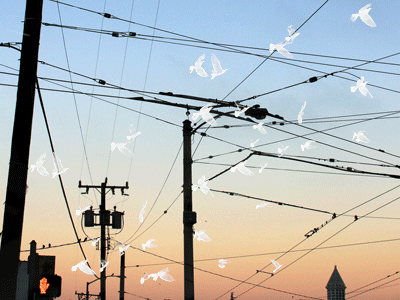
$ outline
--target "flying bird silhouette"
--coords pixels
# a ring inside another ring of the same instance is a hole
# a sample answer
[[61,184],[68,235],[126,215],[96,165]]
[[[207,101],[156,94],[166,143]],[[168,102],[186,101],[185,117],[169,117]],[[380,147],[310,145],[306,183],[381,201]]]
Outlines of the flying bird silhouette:
[[195,70],[199,76],[200,75],[202,77],[207,77],[208,75],[205,70],[201,67],[204,61],[205,55],[204,53],[203,55],[199,57],[197,61],[196,61],[194,66],[189,66],[191,67],[189,69],[191,74],[193,70]]
[[146,273],[145,274],[141,279],[141,284],[143,284],[145,280],[149,279],[151,276],[155,282],[156,281],[158,277],[163,280],[165,281],[169,281],[170,282],[175,281],[175,280],[171,275],[167,274],[169,272],[168,267],[167,268],[162,270],[157,273],[150,274],[150,275]]
[[358,17],[366,24],[371,27],[375,27],[377,26],[376,24],[370,16],[368,13],[372,9],[370,8],[371,4],[367,4],[367,5],[361,8],[357,14],[352,14],[351,19],[352,22],[355,22]]
[[354,140],[356,137],[356,141],[357,143],[361,142],[365,143],[369,143],[370,141],[364,134],[365,131],[360,131],[357,133],[354,132],[352,140]]
[[101,260],[100,263],[101,264],[100,271],[101,272],[106,268],[109,263],[110,262],[107,262],[103,260]]
[[124,243],[120,242],[123,246],[124,245],[123,247],[119,247],[120,254],[121,256],[125,254],[126,249],[127,249],[131,246],[129,245],[125,245]]
[[303,152],[304,150],[305,149],[312,149],[317,147],[313,145],[310,144],[316,141],[308,140],[310,141],[308,141],[303,145],[302,143],[301,148]]
[[158,247],[158,245],[156,245],[150,244],[154,241],[156,241],[155,239],[151,239],[149,240],[144,244],[142,243],[143,250],[146,250],[146,246],[148,248]]
[[242,109],[241,110],[235,101],[236,107],[237,105],[238,110],[234,112],[235,116],[235,117],[239,117],[239,115],[243,113],[249,109],[250,107],[247,106]]
[[141,211],[139,215],[139,218],[140,222],[143,222],[143,214],[146,212],[144,210],[147,204],[147,200],[146,202],[143,206]]
[[78,216],[83,212],[90,209],[90,206],[89,206],[85,207],[85,208],[80,210],[76,210],[76,215]]
[[258,141],[260,139],[258,139],[254,142],[250,143],[250,147],[253,148]]
[[89,260],[87,259],[84,261],[82,261],[76,265],[71,268],[72,271],[76,271],[78,267],[82,272],[83,272],[89,275],[95,275],[95,271],[93,271],[90,267],[86,266],[86,262]]
[[[132,135],[128,136],[127,137],[128,140],[132,140],[132,141],[142,132],[137,132],[134,134],[131,133],[134,131],[129,128],[129,130],[131,134]],[[133,125],[132,123],[131,127]]]
[[42,154],[38,160],[37,160],[35,165],[31,165],[31,172],[33,172],[35,168],[36,168],[41,175],[45,176],[49,175],[49,174],[46,169],[42,166],[44,162],[44,158],[46,157],[46,153]]
[[357,85],[351,87],[351,92],[355,92],[358,89],[365,97],[367,94],[367,93],[373,98],[372,96],[366,87],[367,82],[364,82],[364,78],[363,76],[357,81]]
[[276,261],[271,259],[271,261],[274,265],[276,269],[272,272],[274,273],[283,265],[281,265]]
[[289,33],[289,37],[285,37],[285,39],[287,43],[288,44],[292,44],[294,40],[300,33],[293,33],[296,31],[291,27],[294,25],[289,25],[287,29]]
[[247,161],[246,159],[246,161],[239,163],[237,166],[231,167],[230,171],[233,172],[235,172],[237,168],[241,173],[244,173],[242,174],[252,176],[253,172],[249,170],[249,169],[244,166],[244,165]]
[[283,144],[282,146],[282,144],[280,144],[282,147],[282,148],[278,148],[278,151],[280,155],[279,156],[280,158],[283,154],[283,152],[285,152],[289,146],[287,146],[283,148]]
[[288,58],[294,58],[294,57],[289,51],[284,48],[288,43],[289,45],[288,41],[284,40],[286,41],[276,44],[270,44],[269,50],[272,54],[275,48],[279,53]]
[[150,277],[148,273],[147,272],[143,274],[145,275],[141,278],[140,283],[143,284],[145,280],[149,279]]
[[304,113],[305,112],[303,112],[306,105],[306,101],[305,100],[303,107],[302,105],[301,110],[298,115],[298,123],[301,124],[302,122],[302,117]]
[[200,109],[200,111],[196,113],[193,113],[192,120],[195,122],[200,115],[204,121],[213,126],[218,124],[210,113],[213,107],[211,105],[213,104],[209,103],[208,103]]
[[133,156],[135,155],[125,147],[125,145],[130,143],[131,142],[123,143],[116,143],[112,142],[111,145],[111,151],[114,151],[115,148],[118,148],[119,151],[128,156],[134,157]]
[[258,129],[262,134],[266,134],[267,133],[265,129],[263,128],[263,124],[265,123],[261,122],[257,125],[253,125],[254,130],[255,129]]
[[211,76],[211,80],[212,79],[217,76],[221,75],[228,69],[222,69],[221,65],[218,59],[217,58],[214,54],[212,54],[211,59],[213,67],[213,68]]
[[196,238],[197,235],[197,240],[200,241],[210,242],[211,240],[205,233],[206,230],[207,232],[207,229],[203,229],[203,230],[198,231],[200,232],[195,231],[194,239],[195,238]]
[[57,157],[55,153],[53,153],[53,157],[54,169],[52,174],[53,174],[52,178],[53,178],[58,175],[64,173],[68,168],[64,168],[61,163],[61,160]]
[[261,169],[259,171],[260,174],[263,170],[264,169],[265,169],[268,164],[267,162],[263,167],[260,163]]
[[219,259],[219,265],[217,265],[221,268],[225,268],[225,265],[232,262],[229,261],[224,259]]
[[199,188],[203,193],[207,195],[209,191],[212,196],[213,196],[212,192],[210,190],[207,186],[208,181],[209,180],[205,181],[205,176],[203,175],[198,181],[198,185],[192,185],[192,190],[195,191]]
[[264,207],[270,204],[271,203],[263,202],[262,204],[258,205],[256,205],[256,209]]

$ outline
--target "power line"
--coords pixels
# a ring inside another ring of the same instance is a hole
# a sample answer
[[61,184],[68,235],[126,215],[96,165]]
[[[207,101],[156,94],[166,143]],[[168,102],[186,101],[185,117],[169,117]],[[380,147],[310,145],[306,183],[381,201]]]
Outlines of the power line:
[[366,287],[376,283],[380,281],[384,280],[399,273],[399,271],[396,271],[395,273],[388,275],[380,279],[368,284],[361,287],[350,292],[347,292],[346,295],[347,296]]
[[347,298],[348,299],[350,299],[356,297],[360,295],[376,289],[381,287],[392,282],[396,281],[400,279],[400,277],[397,278],[390,281],[375,287],[362,292],[358,294]]

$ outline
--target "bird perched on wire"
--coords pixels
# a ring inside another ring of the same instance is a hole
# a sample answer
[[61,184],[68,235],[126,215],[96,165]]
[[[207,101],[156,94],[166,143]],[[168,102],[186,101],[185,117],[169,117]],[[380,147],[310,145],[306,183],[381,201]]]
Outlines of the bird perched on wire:
[[231,167],[230,171],[233,172],[235,172],[237,168],[241,173],[243,173],[245,175],[253,176],[253,172],[249,170],[249,169],[244,166],[247,161],[246,159],[246,161],[239,163],[237,166]]
[[33,172],[35,168],[37,169],[39,173],[43,176],[45,176],[49,175],[49,174],[45,168],[43,166],[45,156],[46,158],[46,153],[40,156],[40,157],[37,161],[35,165],[31,165],[31,172]]
[[51,246],[50,242],[48,245],[49,249]]
[[125,145],[130,143],[131,142],[125,143],[116,143],[112,142],[111,145],[111,151],[114,151],[115,148],[118,148],[119,151],[128,156],[134,157],[133,156],[134,154],[125,147]]
[[203,55],[199,57],[197,61],[196,61],[194,66],[190,66],[190,68],[189,69],[191,74],[193,70],[197,71],[195,72],[202,77],[207,77],[208,75],[205,70],[201,67],[204,61],[205,55],[204,53]]
[[87,237],[84,237],[86,238],[82,241],[85,242],[87,241]]
[[293,33],[296,31],[291,27],[294,25],[289,25],[287,29],[289,33],[289,37],[285,37],[285,39],[287,43],[288,44],[292,44],[294,40],[300,33]]
[[45,247],[45,245],[42,245],[42,249],[46,248]]
[[207,186],[207,183],[210,181],[205,181],[205,176],[203,175],[198,181],[198,185],[192,185],[192,190],[195,191],[199,188],[203,193],[207,195],[209,191],[212,196],[213,196],[212,192],[210,190]]
[[194,239],[195,238],[196,238],[197,235],[197,240],[200,241],[210,242],[211,240],[205,233],[206,230],[207,232],[207,229],[203,229],[203,230],[198,231],[200,232],[195,231]]
[[154,241],[156,241],[155,239],[151,239],[149,240],[144,244],[142,243],[143,250],[146,250],[146,246],[148,248],[158,247],[158,245],[156,245],[150,244]]
[[229,261],[224,259],[219,259],[219,265],[217,265],[221,268],[225,268],[225,265],[232,262]]
[[279,268],[283,265],[281,265],[276,261],[271,259],[271,261],[274,265],[276,268],[273,272],[274,274]]
[[235,101],[236,107],[237,105],[238,110],[234,112],[235,116],[235,117],[239,117],[239,115],[243,113],[249,109],[250,107],[247,106],[242,109],[241,110]]
[[58,175],[63,173],[70,168],[64,168],[61,163],[61,161],[54,152],[53,155],[53,161],[54,167],[52,175],[53,175],[52,178],[53,178]]
[[95,275],[95,271],[93,271],[90,267],[86,266],[86,262],[89,260],[87,259],[84,261],[82,261],[76,265],[71,268],[72,271],[76,271],[78,267],[82,272],[83,272],[89,275]]
[[267,133],[265,129],[263,128],[263,124],[265,123],[261,122],[257,125],[253,125],[254,130],[255,129],[258,129],[262,134],[266,134]]
[[213,68],[211,76],[211,80],[215,78],[214,77],[221,75],[226,72],[227,69],[222,69],[221,65],[219,61],[215,55],[213,53],[211,57],[211,63],[212,61]]
[[357,133],[354,132],[352,140],[354,140],[356,137],[356,141],[357,143],[361,142],[365,143],[369,143],[370,141],[364,134],[365,131],[360,131]]
[[352,22],[355,22],[358,17],[366,24],[371,27],[375,27],[377,26],[376,24],[370,16],[368,13],[372,9],[370,8],[371,4],[368,4],[361,8],[357,14],[352,14],[351,19]]
[[305,149],[312,149],[317,147],[313,145],[310,144],[316,141],[308,140],[310,141],[308,141],[303,145],[302,143],[301,148],[303,152],[304,150]]
[[303,112],[306,105],[306,101],[305,100],[303,107],[302,105],[301,110],[298,115],[298,124],[301,124],[302,122],[302,117],[304,113],[305,112]]
[[373,97],[370,93],[366,87],[367,82],[364,82],[364,78],[363,76],[357,81],[357,85],[355,86],[351,86],[351,92],[355,92],[358,89],[365,97],[368,93],[373,99]]
[[192,120],[195,121],[196,121],[199,116],[201,116],[203,120],[212,126],[217,125],[217,123],[213,117],[210,113],[213,107],[211,105],[213,104],[209,103],[208,103],[199,110],[199,112],[195,113],[193,113]]

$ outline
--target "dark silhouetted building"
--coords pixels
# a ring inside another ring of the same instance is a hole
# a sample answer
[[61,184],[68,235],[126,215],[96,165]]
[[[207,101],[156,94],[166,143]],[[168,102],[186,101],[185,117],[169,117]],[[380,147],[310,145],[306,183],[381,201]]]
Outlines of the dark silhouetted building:
[[326,287],[328,300],[345,300],[345,291],[346,287],[335,265],[334,271],[333,272],[328,282]]

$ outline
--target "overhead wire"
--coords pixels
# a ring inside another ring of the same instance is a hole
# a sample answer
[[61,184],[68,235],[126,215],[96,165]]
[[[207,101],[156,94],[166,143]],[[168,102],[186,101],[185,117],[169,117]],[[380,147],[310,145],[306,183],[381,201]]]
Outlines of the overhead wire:
[[354,298],[359,296],[360,295],[374,290],[382,287],[385,285],[398,280],[400,279],[400,277],[397,278],[392,280],[388,282],[382,284],[370,289],[363,291],[356,295],[354,295],[350,297],[345,297],[348,299]]

